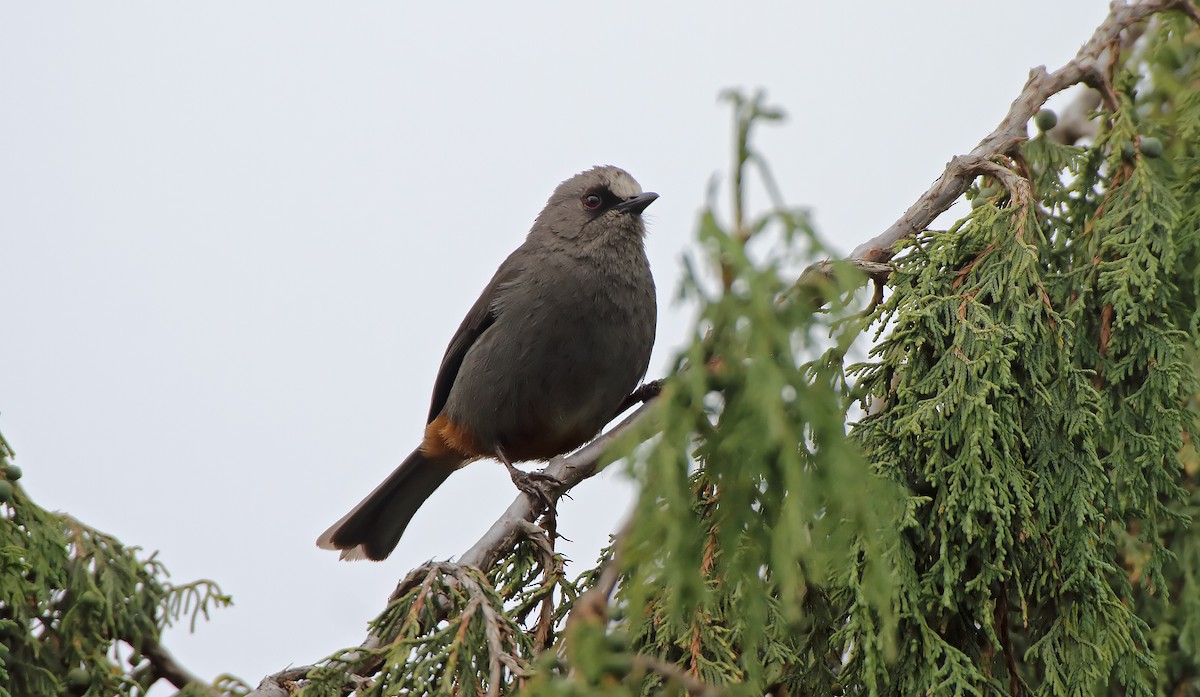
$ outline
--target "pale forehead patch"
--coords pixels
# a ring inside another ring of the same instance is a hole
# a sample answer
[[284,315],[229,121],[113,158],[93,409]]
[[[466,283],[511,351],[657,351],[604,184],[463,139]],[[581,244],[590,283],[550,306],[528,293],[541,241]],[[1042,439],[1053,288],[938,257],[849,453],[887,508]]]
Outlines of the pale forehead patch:
[[620,199],[626,199],[642,193],[642,189],[636,180],[624,170],[618,167],[606,165],[594,167],[582,172],[563,182],[556,192],[556,197],[575,197],[594,187],[602,187],[607,189]]
[[615,167],[608,166],[596,169],[602,173],[602,179],[607,188],[619,199],[625,199],[643,193],[639,183],[629,174],[625,170]]

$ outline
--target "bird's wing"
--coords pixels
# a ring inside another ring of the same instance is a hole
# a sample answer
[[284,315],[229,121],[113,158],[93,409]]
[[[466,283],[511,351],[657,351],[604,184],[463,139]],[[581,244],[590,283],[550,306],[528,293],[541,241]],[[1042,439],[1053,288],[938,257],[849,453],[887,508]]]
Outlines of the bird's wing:
[[496,320],[499,310],[498,296],[520,276],[522,265],[514,262],[515,252],[501,266],[463,320],[450,342],[443,358],[434,386],[427,423],[437,418],[447,402],[450,392],[467,352],[475,342]]

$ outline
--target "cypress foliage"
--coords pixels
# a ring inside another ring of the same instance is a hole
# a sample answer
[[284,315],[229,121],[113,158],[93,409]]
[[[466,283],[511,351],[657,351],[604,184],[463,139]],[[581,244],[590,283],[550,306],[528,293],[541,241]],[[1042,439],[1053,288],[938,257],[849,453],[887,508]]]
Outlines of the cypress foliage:
[[[11,463],[12,452],[0,437],[0,469],[3,499],[0,509],[0,697],[144,695],[162,676],[147,655],[157,655],[159,635],[165,627],[186,617],[194,626],[198,617],[230,602],[215,583],[204,580],[182,585],[168,583],[166,567],[153,555],[147,555],[66,515],[46,511],[32,502],[18,483],[20,469]],[[221,678],[218,687],[239,689],[236,679]]]
[[[716,294],[690,288],[703,305],[697,336],[661,402],[661,436],[632,456],[644,490],[631,527],[616,543],[616,561],[626,571],[606,633],[677,669],[609,674],[546,693],[609,694],[617,682],[630,691],[689,690],[679,672],[734,694],[1170,695],[1199,693],[1197,631],[1196,455],[1197,223],[1197,34],[1189,19],[1160,19],[1114,71],[1111,104],[1096,113],[1094,141],[1080,147],[1057,144],[1041,132],[971,186],[972,212],[944,232],[928,230],[899,244],[884,300],[856,319],[837,303],[821,316],[788,294],[783,254],[752,263],[743,226],[720,227],[710,209],[701,220],[701,238],[730,281]],[[775,210],[750,227],[752,238],[782,222],[787,251],[812,254],[816,243],[787,211]],[[740,103],[738,134],[747,133],[760,114]],[[870,343],[869,359],[843,367],[844,354]],[[567,640],[565,654],[572,666],[592,661]],[[742,148],[738,167],[762,161]],[[850,396],[869,412],[856,417]]]

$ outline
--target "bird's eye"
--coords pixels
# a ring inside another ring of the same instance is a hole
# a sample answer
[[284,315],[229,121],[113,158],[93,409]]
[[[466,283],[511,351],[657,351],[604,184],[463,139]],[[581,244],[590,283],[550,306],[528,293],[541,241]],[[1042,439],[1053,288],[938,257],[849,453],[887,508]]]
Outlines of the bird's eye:
[[599,208],[602,203],[602,198],[595,194],[590,194],[583,197],[582,202],[585,208],[592,210]]

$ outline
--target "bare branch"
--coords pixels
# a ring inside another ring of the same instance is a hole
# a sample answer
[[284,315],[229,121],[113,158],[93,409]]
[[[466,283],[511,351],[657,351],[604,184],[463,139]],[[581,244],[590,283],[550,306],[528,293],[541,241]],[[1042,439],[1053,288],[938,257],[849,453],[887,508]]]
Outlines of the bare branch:
[[900,218],[881,234],[859,245],[850,254],[850,260],[884,263],[891,259],[895,243],[925,230],[936,217],[949,208],[969,187],[975,172],[968,164],[1013,155],[1027,136],[1027,123],[1050,97],[1076,84],[1084,83],[1110,95],[1112,90],[1107,81],[1107,71],[1111,59],[1110,52],[1119,47],[1121,33],[1154,14],[1172,10],[1182,11],[1200,23],[1200,15],[1188,0],[1152,0],[1131,4],[1114,3],[1107,17],[1071,61],[1052,73],[1047,72],[1044,66],[1033,69],[1027,82],[996,129],[989,134],[966,156],[952,159],[938,179]]
[[[648,401],[616,426],[596,438],[583,448],[568,456],[556,458],[544,469],[544,473],[554,476],[561,484],[553,488],[553,495],[559,496],[596,473],[601,455],[621,434],[648,418],[651,411]],[[518,496],[498,521],[459,559],[458,563],[488,569],[522,535],[522,521],[531,522],[545,510],[542,504],[522,494]]]
[[[521,538],[530,534],[533,522],[544,510],[544,504],[522,493],[513,502],[505,512],[455,564],[439,565],[450,567],[488,569]],[[550,486],[550,493],[556,498],[596,473],[601,456],[618,436],[649,417],[651,404],[647,402],[617,425],[571,455],[553,459],[542,472],[553,476],[560,484]],[[287,670],[267,677],[246,697],[271,697],[288,694],[286,684],[301,678],[317,666],[306,666]],[[409,572],[389,598],[390,602],[402,596],[428,578],[430,564]],[[364,649],[375,649],[390,643],[396,637],[371,634],[363,643]],[[368,660],[359,665],[356,674],[362,676],[373,674],[378,668],[378,661]],[[352,662],[355,658],[351,656],[341,660]]]
[[1059,114],[1057,125],[1046,134],[1049,139],[1060,144],[1069,145],[1074,145],[1082,140],[1094,138],[1097,132],[1097,122],[1091,118],[1091,114],[1101,103],[1101,94],[1094,89],[1088,88],[1080,94]]
[[315,666],[304,666],[296,668],[291,668],[264,678],[255,690],[248,694],[258,697],[290,697],[295,691],[296,682],[304,679]]
[[175,658],[156,638],[143,640],[139,649],[142,654],[150,663],[155,673],[159,678],[167,680],[176,688],[183,690],[187,685],[192,685],[216,697],[220,693],[208,685],[209,683],[182,666]]
[[721,694],[721,690],[704,682],[676,665],[648,655],[638,654],[633,657],[634,666],[645,671],[655,673],[667,680],[679,683],[689,694],[705,697],[712,697]]
[[647,402],[660,394],[663,386],[665,383],[665,379],[658,379],[643,384],[634,390],[634,392],[627,396],[613,416],[615,418],[629,409],[639,404]]

